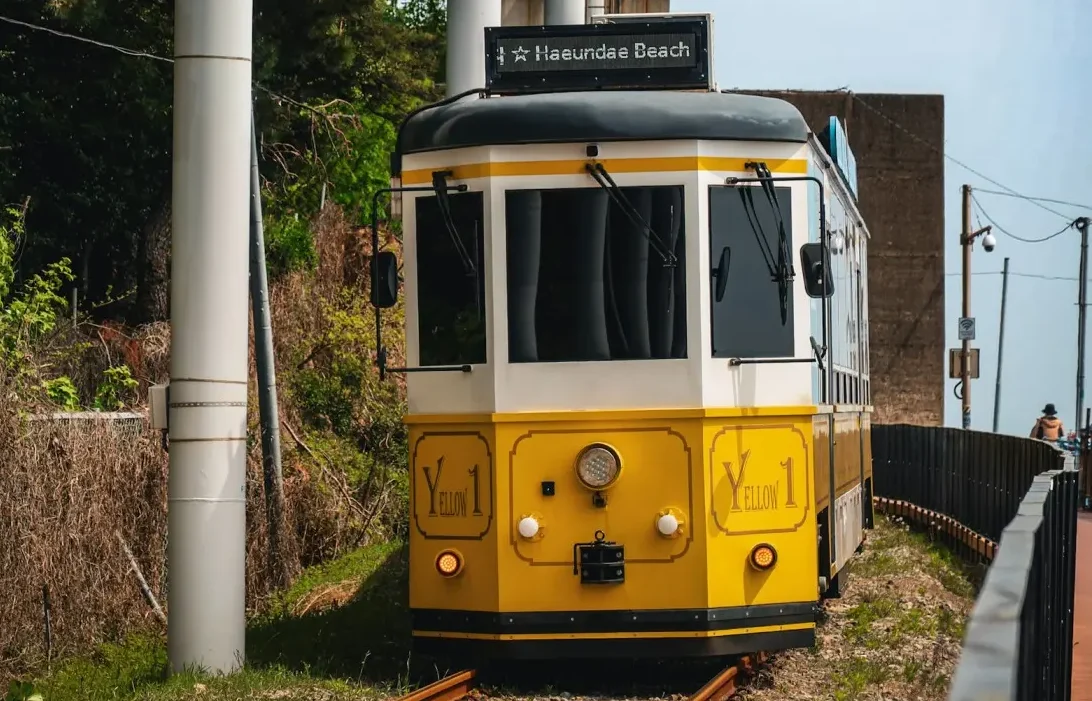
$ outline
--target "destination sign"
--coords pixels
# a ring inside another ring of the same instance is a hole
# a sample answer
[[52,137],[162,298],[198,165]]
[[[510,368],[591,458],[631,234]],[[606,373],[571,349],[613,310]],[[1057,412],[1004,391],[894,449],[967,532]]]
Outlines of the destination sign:
[[556,90],[621,89],[698,89],[710,87],[708,39],[708,21],[702,17],[684,21],[530,27],[486,28],[487,89],[497,93],[538,92]]
[[599,70],[671,67],[694,67],[697,63],[696,35],[682,34],[599,37],[563,37],[552,40],[504,39],[497,42],[497,73],[571,70]]

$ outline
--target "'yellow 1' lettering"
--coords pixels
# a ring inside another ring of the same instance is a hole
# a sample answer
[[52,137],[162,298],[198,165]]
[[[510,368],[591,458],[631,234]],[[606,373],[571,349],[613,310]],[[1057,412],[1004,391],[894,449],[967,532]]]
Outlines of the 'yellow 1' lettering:
[[787,494],[787,500],[785,504],[786,507],[795,507],[793,483],[793,458],[789,457],[785,461],[781,462],[781,466],[786,469]]
[[733,475],[731,461],[723,463],[732,491],[732,511],[740,511],[739,500],[739,487],[743,482],[746,468],[749,458],[750,450],[741,453],[741,461],[738,475]]
[[473,515],[482,515],[482,512],[480,511],[479,496],[480,491],[478,466],[476,464],[474,467],[468,470],[468,474],[473,478]]
[[444,457],[440,456],[437,460],[436,472],[435,479],[431,476],[430,471],[428,466],[424,466],[423,470],[425,475],[427,485],[430,495],[430,499],[429,516],[437,516],[436,505],[436,491],[442,470]]

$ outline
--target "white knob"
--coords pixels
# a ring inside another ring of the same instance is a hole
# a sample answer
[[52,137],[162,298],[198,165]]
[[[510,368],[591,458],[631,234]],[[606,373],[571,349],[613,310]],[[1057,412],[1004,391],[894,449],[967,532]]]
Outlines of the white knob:
[[519,534],[524,538],[529,539],[534,537],[539,532],[539,523],[532,517],[529,516],[522,518],[518,525]]
[[660,517],[657,522],[657,527],[660,533],[665,536],[669,536],[675,533],[678,529],[678,519],[673,515],[669,513]]

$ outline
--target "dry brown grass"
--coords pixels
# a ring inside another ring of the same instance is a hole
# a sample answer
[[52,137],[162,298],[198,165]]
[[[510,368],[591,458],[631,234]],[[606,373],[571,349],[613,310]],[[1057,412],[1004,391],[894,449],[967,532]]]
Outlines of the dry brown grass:
[[[115,640],[133,630],[162,627],[142,595],[117,533],[127,542],[150,588],[165,610],[167,456],[156,433],[145,424],[141,438],[127,437],[101,421],[75,427],[20,420],[9,392],[0,387],[0,689],[8,676],[37,671],[46,657],[42,586],[48,586],[51,603],[51,658],[82,652],[100,641]],[[348,464],[369,447],[358,444],[339,454],[325,450],[306,434],[299,406],[292,395],[290,377],[300,369],[330,363],[331,309],[357,315],[366,307],[370,245],[368,232],[349,225],[336,207],[327,207],[312,225],[319,257],[318,271],[290,274],[270,285],[278,379],[286,514],[281,556],[291,573],[379,537],[387,537],[401,510],[387,466],[373,467],[366,486],[351,485]],[[164,323],[129,330],[116,325],[83,323],[76,329],[62,329],[49,340],[53,349],[82,344],[53,367],[53,374],[70,376],[84,397],[92,396],[105,368],[125,362],[141,385],[132,400],[141,403],[149,385],[169,379],[170,328]],[[247,598],[250,609],[263,609],[275,588],[269,561],[256,384],[252,380],[249,399],[250,444],[247,477]],[[401,313],[387,314],[387,341],[393,364],[402,364]],[[360,394],[376,393],[371,406],[400,413],[397,390],[382,395],[368,379]],[[374,360],[374,333],[351,337],[348,352]],[[373,417],[363,413],[356,421],[365,428]],[[346,353],[344,338],[334,338],[338,352]],[[251,378],[255,378],[253,340],[251,333]]]
[[116,533],[126,540],[153,592],[162,595],[165,553],[166,458],[156,440],[128,438],[106,425],[77,428],[46,424],[31,425],[21,422],[7,406],[0,413],[0,665],[0,676],[35,666],[45,658],[43,588],[47,586],[51,601],[52,655],[65,654],[87,643],[150,623],[152,610],[143,600]]

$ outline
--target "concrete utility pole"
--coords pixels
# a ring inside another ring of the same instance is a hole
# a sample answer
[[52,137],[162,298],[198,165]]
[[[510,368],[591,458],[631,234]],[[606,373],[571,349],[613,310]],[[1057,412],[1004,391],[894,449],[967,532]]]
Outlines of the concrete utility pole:
[[585,24],[587,11],[587,0],[545,0],[544,11],[544,24],[549,25],[574,25]]
[[1082,217],[1073,222],[1081,234],[1081,242],[1079,272],[1078,326],[1077,388],[1076,395],[1076,412],[1073,424],[1079,429],[1084,403],[1084,376],[1087,291],[1088,263],[1087,259],[1089,218]]
[[[988,226],[976,231],[972,231],[971,212],[971,186],[964,184],[962,188],[962,213],[963,225],[960,241],[962,249],[962,318],[971,318],[970,303],[971,281],[971,256],[974,240],[979,236],[985,234],[984,247],[988,253],[994,246],[993,236],[989,233],[992,227]],[[962,341],[961,371],[962,429],[969,429],[971,422],[971,398],[969,368],[970,364],[970,340],[965,337]]]
[[234,672],[242,665],[245,646],[245,500],[248,314],[248,251],[251,102],[252,0],[177,0],[175,17],[174,110],[171,307],[172,328],[169,402],[168,567],[170,579],[169,598],[168,655],[172,673],[196,666],[215,673]]
[[485,82],[485,55],[484,28],[490,26],[501,26],[501,0],[457,0],[447,5],[446,97],[483,87]]
[[999,412],[1001,392],[1002,366],[1004,334],[1006,310],[1008,273],[1009,269],[1009,258],[1005,256],[1003,264],[1003,275],[1000,318],[998,348],[993,415],[993,432],[997,434],[999,425]]

